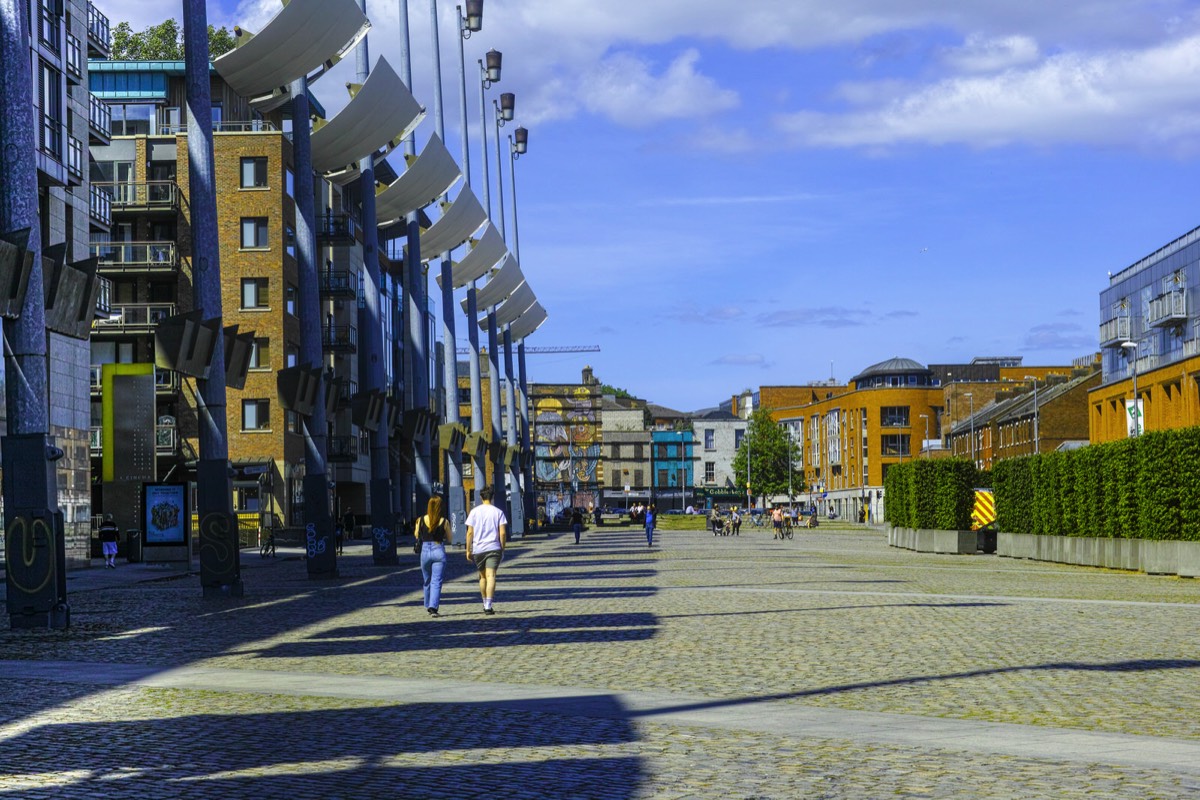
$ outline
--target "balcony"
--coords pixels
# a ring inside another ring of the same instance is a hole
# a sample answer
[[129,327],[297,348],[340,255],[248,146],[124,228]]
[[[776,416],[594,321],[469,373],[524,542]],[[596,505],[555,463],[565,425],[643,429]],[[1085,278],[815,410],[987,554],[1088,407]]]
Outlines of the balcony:
[[[154,375],[155,383],[155,391],[157,395],[169,395],[178,392],[180,387],[179,374],[169,370],[156,370]],[[90,367],[90,391],[92,396],[97,397],[102,394],[102,373],[103,365],[93,363]]]
[[89,0],[87,8],[88,52],[89,58],[105,59],[109,58],[111,51],[111,36],[109,18],[98,10],[93,3]]
[[110,192],[112,196],[112,207],[115,212],[124,212],[174,214],[179,210],[179,192],[177,184],[173,181],[148,181],[146,182],[106,183],[92,184]]
[[356,327],[349,325],[325,325],[322,329],[322,346],[324,351],[336,353],[357,353],[357,332]]
[[110,143],[112,135],[111,109],[106,102],[89,92],[88,118],[89,122],[89,143],[95,145],[106,145]]
[[1099,333],[1100,343],[1102,347],[1118,346],[1123,342],[1131,340],[1130,329],[1130,317],[1126,314],[1112,319],[1101,324]]
[[176,313],[175,303],[142,303],[140,304],[112,304],[109,318],[104,320],[96,319],[93,324],[92,336],[119,335],[139,335],[152,333],[156,325],[162,320]]
[[112,225],[112,196],[106,191],[101,189],[93,183],[89,188],[89,210],[92,221],[101,227],[107,229]]
[[323,271],[319,275],[319,293],[322,298],[342,298],[354,300],[358,297],[358,279],[356,273],[346,270],[330,270]]
[[350,408],[353,398],[359,391],[358,383],[355,381],[342,379],[338,385],[338,408]]
[[167,241],[156,242],[95,242],[90,245],[91,254],[99,259],[98,270],[101,274],[118,274],[134,272],[155,273],[174,273],[179,265],[176,243]]
[[316,240],[319,245],[349,245],[356,243],[357,226],[353,218],[347,214],[337,214],[327,213],[316,218]]
[[1165,327],[1185,323],[1187,316],[1186,291],[1181,289],[1168,292],[1152,300],[1150,304],[1148,322],[1153,327]]
[[80,85],[83,80],[83,45],[80,39],[67,31],[66,38],[67,43],[66,50],[66,73],[69,83],[73,85]]
[[96,426],[89,429],[89,443],[90,455],[93,457],[98,457],[102,455],[102,450],[103,440],[101,427]]
[[[278,128],[270,121],[258,119],[259,120],[229,120],[213,121],[212,126],[213,133],[235,133],[278,132]],[[162,123],[157,126],[159,135],[168,136],[186,134],[188,127],[183,121],[175,123]]]
[[84,147],[82,141],[75,137],[68,135],[67,140],[67,170],[73,184],[78,186],[82,183],[84,175]]
[[359,445],[358,438],[354,436],[330,436],[327,440],[327,461],[331,463],[347,463],[357,461],[359,453]]

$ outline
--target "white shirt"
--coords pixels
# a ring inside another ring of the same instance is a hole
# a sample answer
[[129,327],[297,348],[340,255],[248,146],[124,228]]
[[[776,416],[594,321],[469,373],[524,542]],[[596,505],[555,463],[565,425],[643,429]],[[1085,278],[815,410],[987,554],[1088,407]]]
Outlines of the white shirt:
[[465,524],[472,529],[472,549],[474,553],[488,552],[501,549],[499,534],[500,525],[507,525],[508,521],[503,511],[493,505],[482,503],[471,510]]

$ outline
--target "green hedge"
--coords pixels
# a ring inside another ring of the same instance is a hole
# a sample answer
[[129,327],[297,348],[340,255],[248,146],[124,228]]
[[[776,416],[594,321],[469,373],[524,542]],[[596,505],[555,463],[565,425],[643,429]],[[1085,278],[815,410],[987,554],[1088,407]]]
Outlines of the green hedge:
[[979,475],[972,463],[964,459],[923,459],[889,467],[885,481],[885,520],[896,527],[923,529],[966,530],[970,528],[974,497],[974,488],[978,485]]
[[1042,534],[1169,540],[1200,540],[1200,427],[1146,433],[1142,436],[1073,450],[1006,460],[995,464],[993,478],[998,528],[1003,531]]

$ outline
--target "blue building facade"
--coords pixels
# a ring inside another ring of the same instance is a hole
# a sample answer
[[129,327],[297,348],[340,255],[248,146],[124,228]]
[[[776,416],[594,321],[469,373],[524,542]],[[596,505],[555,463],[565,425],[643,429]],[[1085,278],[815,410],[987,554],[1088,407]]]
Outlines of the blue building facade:
[[651,433],[651,474],[653,502],[662,510],[675,509],[682,510],[694,502],[695,477],[693,468],[694,460],[694,434],[692,430],[677,431],[657,430]]

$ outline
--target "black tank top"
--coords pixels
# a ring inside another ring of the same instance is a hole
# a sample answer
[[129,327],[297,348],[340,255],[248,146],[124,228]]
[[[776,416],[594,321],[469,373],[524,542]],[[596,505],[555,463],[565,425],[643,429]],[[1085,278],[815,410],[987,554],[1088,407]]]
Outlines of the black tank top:
[[419,520],[419,540],[423,542],[429,541],[444,544],[446,539],[446,519],[443,518],[435,530],[431,532],[426,523],[426,518],[423,514]]

